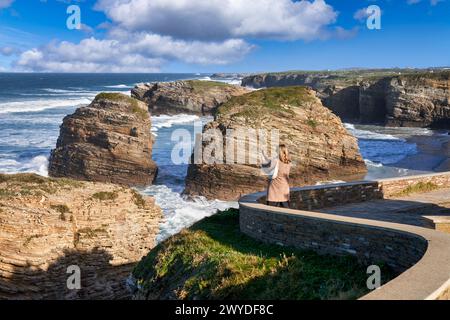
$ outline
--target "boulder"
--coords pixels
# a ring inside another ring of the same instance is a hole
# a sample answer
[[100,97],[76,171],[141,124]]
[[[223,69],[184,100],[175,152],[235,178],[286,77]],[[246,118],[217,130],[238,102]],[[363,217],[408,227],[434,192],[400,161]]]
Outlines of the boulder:
[[360,154],[356,138],[347,131],[339,118],[326,108],[316,96],[314,91],[305,87],[285,87],[264,89],[233,98],[218,108],[215,120],[204,127],[204,135],[212,130],[218,131],[222,136],[226,136],[228,130],[238,133],[234,142],[239,146],[246,146],[246,162],[232,163],[225,158],[230,157],[225,150],[231,147],[232,140],[223,138],[223,149],[215,152],[223,153],[223,162],[211,163],[205,160],[205,154],[209,155],[215,140],[204,139],[202,145],[197,147],[195,152],[201,151],[200,161],[194,161],[189,165],[185,193],[194,196],[204,196],[211,199],[236,200],[244,194],[267,189],[268,178],[260,169],[259,155],[252,151],[257,144],[261,145],[262,140],[245,134],[250,129],[265,130],[268,137],[277,129],[279,133],[279,142],[288,145],[294,165],[291,171],[291,186],[300,186],[314,184],[320,181],[334,179],[352,179],[362,178],[366,172],[366,166]]
[[158,169],[152,159],[152,150],[153,138],[150,131],[151,125],[151,119],[145,104],[137,100],[118,93],[103,93],[98,95],[90,105],[77,109],[75,113],[64,118],[56,148],[51,153],[49,165],[49,174],[54,177],[67,177],[80,180],[106,182],[135,186],[142,186],[151,184],[154,180]]

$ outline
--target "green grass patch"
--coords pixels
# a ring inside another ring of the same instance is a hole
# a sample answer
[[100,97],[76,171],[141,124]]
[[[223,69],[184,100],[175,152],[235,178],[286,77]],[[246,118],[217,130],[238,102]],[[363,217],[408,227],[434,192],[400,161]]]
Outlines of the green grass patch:
[[306,121],[307,125],[308,125],[313,128],[316,128],[318,125],[317,121],[313,119],[309,119]]
[[301,107],[307,104],[315,101],[314,96],[310,94],[308,88],[301,86],[293,86],[289,87],[277,87],[259,90],[242,95],[233,97],[227,102],[218,108],[217,114],[219,117],[228,115],[252,118],[261,116],[272,113],[293,113],[293,108]]
[[[190,228],[156,246],[135,268],[133,274],[141,288],[147,293],[149,299],[165,299],[169,298],[194,300],[195,299],[292,299],[296,300],[311,299],[355,299],[367,293],[366,282],[367,278],[366,267],[360,265],[354,257],[321,256],[312,252],[273,245],[264,244],[242,234],[239,229],[239,211],[231,209],[200,221]],[[383,281],[391,280],[392,274],[383,266]]]
[[439,189],[439,186],[433,183],[429,182],[425,183],[423,182],[419,182],[419,183],[412,185],[409,186],[400,192],[397,193],[393,196],[407,196],[411,194],[418,193],[422,193],[434,191],[434,190]]
[[102,233],[107,233],[107,230],[104,228],[99,228],[95,229],[89,228],[81,228],[83,229],[78,230],[78,243],[79,241],[79,235],[82,235],[88,238],[93,238]]
[[185,82],[187,83],[195,90],[193,91],[201,92],[199,93],[215,88],[221,88],[230,87],[232,86],[226,83],[213,81],[188,80]]
[[149,117],[149,115],[148,111],[144,109],[139,106],[139,101],[135,99],[120,93],[108,93],[104,92],[99,94],[95,97],[95,100],[107,100],[115,102],[121,102],[129,104],[131,108],[131,111],[136,114],[143,118],[148,117]]
[[62,221],[66,221],[66,214],[71,212],[67,205],[63,204],[65,205],[53,205],[49,206],[52,207],[50,208],[60,213],[60,218]]
[[92,198],[95,199],[102,201],[112,201],[118,198],[118,194],[115,190],[114,192],[100,192],[93,194]]
[[137,191],[133,189],[132,188],[132,192],[133,200],[135,204],[138,208],[143,209],[146,207],[146,202],[141,194]]

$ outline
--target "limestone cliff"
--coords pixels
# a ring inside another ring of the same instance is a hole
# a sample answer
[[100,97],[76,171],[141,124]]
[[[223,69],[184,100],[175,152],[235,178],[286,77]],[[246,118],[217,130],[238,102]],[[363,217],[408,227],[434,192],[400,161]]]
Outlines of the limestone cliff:
[[52,151],[49,166],[49,175],[56,177],[67,177],[81,180],[105,182],[139,186],[151,184],[156,176],[157,168],[152,159],[152,149],[153,139],[150,131],[151,121],[146,105],[139,101],[118,93],[103,93],[98,95],[89,106],[77,109],[75,113],[64,118],[56,148]]
[[[137,192],[129,188],[110,184],[83,182],[66,179],[53,179],[27,174],[0,175],[0,299],[121,299],[129,297],[126,280],[134,266],[154,245],[162,214],[152,198],[140,196]],[[81,273],[81,290],[68,290],[67,281],[74,271],[69,266],[78,266]]]
[[181,81],[164,83],[144,84],[137,85],[132,91],[132,96],[148,104],[151,114],[175,114],[182,113],[200,115],[211,115],[216,108],[222,103],[227,101],[233,96],[241,95],[249,91],[241,87],[219,82],[192,80],[187,81]]
[[[224,136],[228,130],[247,132],[248,128],[259,129],[266,129],[268,133],[279,129],[280,142],[288,145],[294,162],[294,166],[291,171],[291,186],[299,186],[307,184],[313,184],[321,180],[356,177],[360,178],[367,170],[359,151],[356,138],[347,132],[339,118],[322,105],[321,101],[315,96],[315,92],[304,87],[287,87],[285,88],[273,88],[256,91],[242,96],[233,98],[219,108],[214,121],[206,125],[203,131],[207,132],[211,129],[218,129]],[[237,134],[236,145],[245,145],[248,159],[245,163],[234,164],[226,163],[227,140],[223,139],[223,163],[208,164],[204,161],[200,164],[190,164],[188,171],[185,194],[196,195],[226,200],[237,200],[241,195],[266,189],[268,180],[259,168],[258,155],[248,151],[259,142],[242,134]],[[210,149],[213,142],[203,141],[202,147],[203,155]]]
[[334,113],[344,119],[352,121],[359,121],[365,123],[383,123],[389,126],[416,126],[425,127],[429,126],[450,128],[450,109],[449,102],[450,98],[449,87],[450,72],[439,70],[411,70],[394,69],[390,70],[369,70],[333,72],[321,72],[265,74],[250,76],[243,79],[242,85],[256,88],[267,87],[279,87],[293,85],[306,85],[316,90],[324,105],[331,109]]

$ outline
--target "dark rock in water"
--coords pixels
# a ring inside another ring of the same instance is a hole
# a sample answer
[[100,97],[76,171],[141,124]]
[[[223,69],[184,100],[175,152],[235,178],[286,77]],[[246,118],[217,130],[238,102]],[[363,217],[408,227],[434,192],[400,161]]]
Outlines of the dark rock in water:
[[346,120],[367,123],[379,123],[391,126],[420,127],[431,127],[450,128],[450,71],[435,71],[387,70],[365,70],[350,72],[325,72],[265,74],[251,76],[243,78],[242,85],[256,88],[269,87],[279,87],[297,85],[306,85],[316,90],[324,105],[330,109],[337,115]]
[[170,115],[184,113],[198,115],[211,115],[219,105],[227,101],[232,97],[247,93],[249,90],[241,87],[219,82],[209,81],[189,80],[187,81],[181,81],[164,83],[144,84],[137,85],[132,91],[132,96],[148,104],[149,109],[152,114],[168,114]]
[[[223,138],[223,164],[205,162],[189,165],[185,194],[203,196],[211,199],[236,200],[242,195],[267,189],[268,178],[261,172],[258,152],[254,153],[250,152],[260,142],[246,134],[249,129],[265,129],[268,134],[274,130],[279,130],[280,142],[288,145],[294,164],[291,173],[291,186],[300,186],[314,184],[320,180],[362,178],[367,170],[359,151],[357,140],[344,127],[340,119],[324,106],[316,96],[314,91],[305,87],[288,87],[284,88],[273,88],[256,91],[242,96],[233,98],[218,108],[215,120],[205,126],[204,133],[214,128],[220,135],[225,136],[228,129],[241,134],[236,135],[235,146],[246,146],[245,151],[247,161],[232,164],[228,162],[226,152],[229,141]],[[201,148],[203,155],[209,154],[215,143],[211,141],[203,141]]]
[[107,182],[136,186],[142,186],[150,184],[154,181],[157,171],[156,165],[152,159],[152,136],[150,132],[151,124],[151,119],[145,104],[122,94],[114,93],[104,93],[98,95],[89,106],[77,109],[75,113],[66,117],[63,121],[56,148],[52,151],[49,166],[49,175],[56,177],[68,177],[81,180]]

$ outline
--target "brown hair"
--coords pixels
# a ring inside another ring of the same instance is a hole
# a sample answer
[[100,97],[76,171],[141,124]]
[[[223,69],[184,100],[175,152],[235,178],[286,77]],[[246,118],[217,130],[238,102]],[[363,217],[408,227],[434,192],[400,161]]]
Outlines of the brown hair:
[[279,157],[280,161],[286,164],[292,163],[291,162],[291,160],[287,146],[285,144],[281,144],[279,147]]

